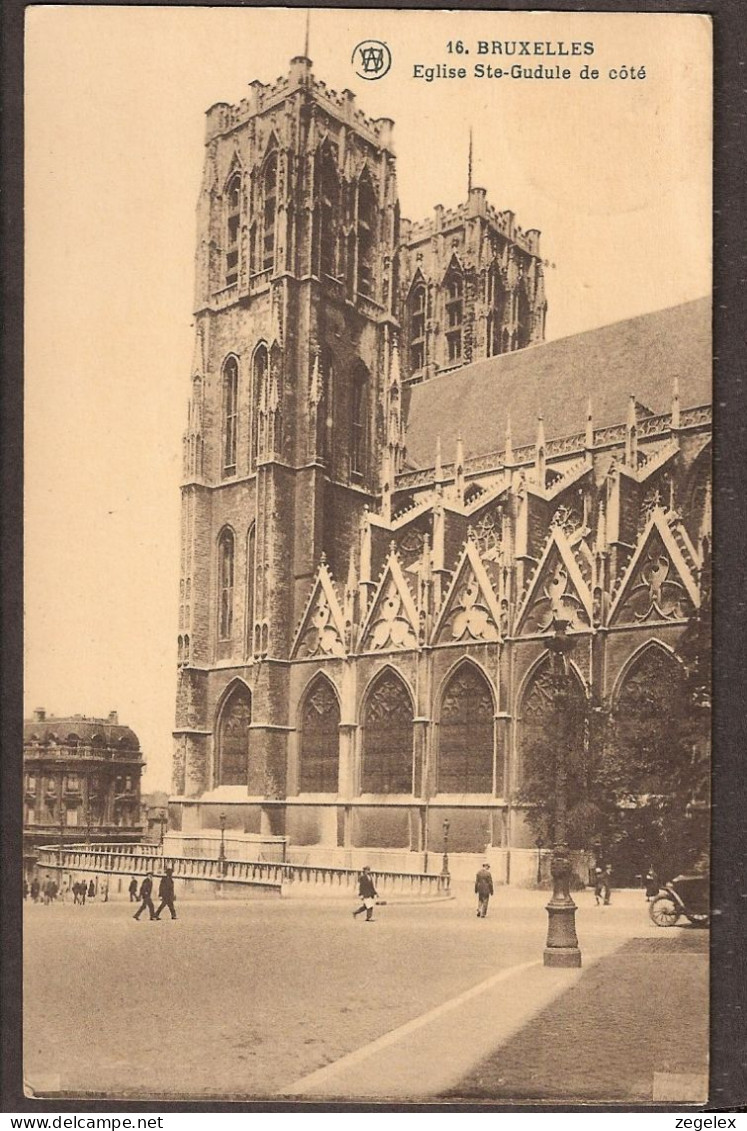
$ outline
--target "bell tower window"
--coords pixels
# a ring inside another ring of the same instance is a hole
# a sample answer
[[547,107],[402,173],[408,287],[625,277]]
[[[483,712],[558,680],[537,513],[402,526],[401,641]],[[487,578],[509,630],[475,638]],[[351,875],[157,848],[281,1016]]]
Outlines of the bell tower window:
[[238,364],[235,357],[229,357],[224,364],[223,373],[223,476],[236,474],[237,435],[238,417]]
[[448,363],[456,363],[462,359],[462,329],[463,307],[463,281],[460,275],[452,273],[446,281],[446,319],[447,329],[446,334]]
[[413,291],[410,300],[410,369],[412,373],[416,373],[423,369],[425,361],[425,326],[426,304],[426,290],[424,285],[420,284]]
[[278,165],[277,154],[273,153],[266,160],[263,172],[262,183],[263,210],[262,217],[262,240],[261,259],[263,271],[272,270],[275,264],[275,225],[277,209],[277,187]]
[[319,274],[321,279],[328,277],[337,278],[337,235],[339,228],[339,213],[340,189],[334,156],[330,147],[326,144],[320,154],[320,160],[318,184],[318,220]]
[[366,423],[367,407],[367,388],[366,373],[362,368],[354,374],[351,389],[351,425],[350,448],[350,465],[351,475],[358,477],[363,475],[365,464]]
[[372,298],[375,290],[374,267],[376,236],[376,199],[369,177],[364,173],[359,182],[358,197],[358,284],[357,289],[359,294]]
[[234,537],[231,529],[225,529],[221,535],[219,542],[219,580],[220,590],[218,631],[220,640],[228,640],[232,637],[233,619],[234,579]]
[[226,268],[225,277],[225,285],[229,286],[237,283],[238,279],[240,225],[241,195],[241,176],[237,173],[230,181],[227,194]]

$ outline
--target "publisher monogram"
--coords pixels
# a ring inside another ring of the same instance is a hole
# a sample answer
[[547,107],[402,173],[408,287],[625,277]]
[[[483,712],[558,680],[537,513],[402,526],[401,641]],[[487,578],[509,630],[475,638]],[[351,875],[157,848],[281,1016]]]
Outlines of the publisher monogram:
[[358,77],[368,81],[379,79],[385,76],[391,68],[392,60],[391,51],[385,42],[370,39],[361,42],[354,48],[351,61],[356,68],[356,73]]

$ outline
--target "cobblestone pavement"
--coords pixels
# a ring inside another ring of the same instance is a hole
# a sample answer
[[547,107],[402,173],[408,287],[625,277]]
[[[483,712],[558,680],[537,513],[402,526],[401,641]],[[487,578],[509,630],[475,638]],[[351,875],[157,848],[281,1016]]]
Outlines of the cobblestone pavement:
[[[160,1095],[247,1096],[273,1093],[461,993],[501,970],[541,956],[545,933],[544,894],[503,892],[494,900],[488,920],[475,919],[471,895],[463,894],[454,902],[422,906],[393,904],[379,909],[374,924],[352,919],[349,901],[320,899],[243,902],[184,901],[177,921],[133,922],[131,905],[123,902],[25,907],[25,1071],[30,1087],[40,1091],[151,1097]],[[614,906],[601,913],[583,893],[579,900],[578,931],[591,955],[596,944],[607,951],[630,936],[630,910]],[[633,914],[647,935],[645,905],[638,896]]]
[[523,1100],[593,1103],[648,1103],[658,1098],[654,1093],[654,1074],[670,1079],[674,1092],[684,1079],[706,1082],[708,1049],[708,932],[686,926],[662,932],[654,938],[634,938],[584,973],[580,981],[533,1019],[516,1036],[478,1065],[455,1087],[448,1091],[447,1098],[501,1102]]

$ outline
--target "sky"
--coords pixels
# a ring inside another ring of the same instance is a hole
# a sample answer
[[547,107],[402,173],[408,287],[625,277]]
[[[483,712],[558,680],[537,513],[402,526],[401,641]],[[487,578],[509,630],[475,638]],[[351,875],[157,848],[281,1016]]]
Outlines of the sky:
[[[196,202],[202,173],[205,110],[218,101],[239,102],[252,78],[273,82],[304,49],[305,14],[301,9],[80,7],[34,6],[26,12],[25,713],[42,706],[51,714],[119,715],[139,736],[147,765],[144,789],[169,789],[175,694],[181,452],[193,343],[192,312]],[[454,207],[466,196],[469,129],[474,137],[473,180],[497,209],[513,209],[522,228],[540,228],[548,301],[547,338],[556,338],[702,296],[710,291],[711,127],[710,21],[704,16],[664,14],[349,11],[314,9],[309,20],[313,73],[336,90],[351,88],[368,117],[393,117],[402,215],[420,220],[437,204]],[[479,55],[479,42],[593,43],[593,54],[559,60],[572,69],[572,80],[475,78],[473,65],[555,67],[558,58]],[[392,70],[379,81],[360,80],[351,61],[356,44],[371,38],[385,41],[392,52]],[[415,65],[467,68],[467,79],[415,79]],[[645,68],[646,78],[610,78],[621,69]],[[584,63],[600,72],[597,80],[578,77]],[[468,55],[452,50],[459,39]]]

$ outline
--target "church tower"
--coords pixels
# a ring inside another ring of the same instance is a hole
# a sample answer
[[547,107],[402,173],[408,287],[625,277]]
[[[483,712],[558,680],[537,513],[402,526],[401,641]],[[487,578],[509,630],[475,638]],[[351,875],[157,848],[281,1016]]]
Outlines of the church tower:
[[397,459],[401,447],[396,324],[398,209],[391,119],[370,120],[358,109],[351,91],[335,92],[314,77],[308,57],[293,58],[288,74],[272,84],[250,83],[250,95],[237,105],[217,104],[207,112],[204,173],[197,210],[195,342],[188,421],[184,437],[178,686],[173,790],[183,796],[201,796],[228,786],[254,798],[284,796],[289,727],[288,661],[292,635],[322,553],[333,576],[345,578],[360,515],[379,498],[386,445]]

